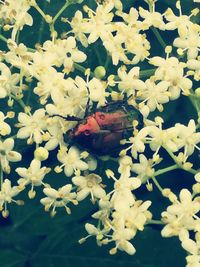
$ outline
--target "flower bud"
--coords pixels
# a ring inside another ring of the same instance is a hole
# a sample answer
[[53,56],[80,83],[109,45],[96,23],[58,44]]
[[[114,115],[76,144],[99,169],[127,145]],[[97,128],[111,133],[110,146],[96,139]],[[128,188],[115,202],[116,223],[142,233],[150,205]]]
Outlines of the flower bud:
[[45,15],[45,19],[47,23],[51,23],[52,21],[52,17],[49,15]]
[[199,97],[200,97],[200,87],[195,90],[195,94]]
[[49,154],[48,150],[43,147],[38,147],[34,152],[34,158],[40,161],[43,161],[47,159],[49,155]]
[[94,73],[96,78],[102,79],[106,74],[106,69],[102,66],[98,66],[97,68],[96,66]]

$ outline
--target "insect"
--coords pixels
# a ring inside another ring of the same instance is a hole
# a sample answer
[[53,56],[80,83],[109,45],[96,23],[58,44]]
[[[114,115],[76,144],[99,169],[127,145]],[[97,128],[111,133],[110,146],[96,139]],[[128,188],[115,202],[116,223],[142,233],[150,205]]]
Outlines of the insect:
[[132,121],[135,119],[141,120],[141,115],[139,111],[132,107],[125,108],[126,101],[118,101],[112,102],[101,108],[97,109],[93,112],[88,112],[89,106],[89,100],[88,100],[84,117],[83,119],[73,116],[63,117],[59,115],[55,115],[63,118],[69,121],[77,121],[78,123],[76,127],[68,132],[70,139],[76,143],[87,149],[91,152],[97,155],[113,155],[117,153],[122,149],[122,145],[120,144],[120,140],[124,139],[133,129]]

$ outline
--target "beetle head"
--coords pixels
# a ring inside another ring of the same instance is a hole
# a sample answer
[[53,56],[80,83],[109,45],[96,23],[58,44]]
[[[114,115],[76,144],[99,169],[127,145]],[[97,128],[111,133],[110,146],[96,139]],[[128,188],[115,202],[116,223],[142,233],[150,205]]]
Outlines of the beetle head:
[[95,133],[99,133],[100,132],[100,128],[96,120],[93,116],[89,116],[87,119],[85,124],[79,124],[76,130],[74,135],[77,136],[83,135],[88,136]]

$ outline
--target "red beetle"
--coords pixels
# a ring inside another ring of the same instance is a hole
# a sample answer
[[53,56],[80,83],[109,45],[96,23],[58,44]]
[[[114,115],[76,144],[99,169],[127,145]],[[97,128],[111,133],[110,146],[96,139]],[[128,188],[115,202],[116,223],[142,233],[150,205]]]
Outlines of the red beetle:
[[135,118],[140,122],[142,116],[139,111],[132,107],[133,106],[128,106],[128,109],[125,109],[124,106],[125,101],[120,101],[112,102],[91,114],[87,115],[88,111],[89,103],[88,99],[85,115],[83,119],[72,116],[64,117],[57,115],[53,116],[59,116],[67,120],[72,121],[79,121],[76,127],[68,132],[71,140],[97,155],[114,155],[118,154],[122,147],[120,143],[120,140],[124,139],[127,135],[133,128],[132,122]]
[[120,151],[122,147],[120,144],[120,140],[124,139],[128,133],[133,129],[132,121],[135,119],[139,119],[140,114],[138,111],[131,107],[131,110],[127,111],[121,106],[116,108],[115,105],[119,106],[119,104],[122,104],[122,101],[118,101],[112,105],[112,109],[115,109],[115,111],[110,110],[109,104],[92,114],[91,114],[81,121],[79,121],[78,125],[72,130],[70,135],[75,142],[88,149],[92,152],[98,155],[115,154]]

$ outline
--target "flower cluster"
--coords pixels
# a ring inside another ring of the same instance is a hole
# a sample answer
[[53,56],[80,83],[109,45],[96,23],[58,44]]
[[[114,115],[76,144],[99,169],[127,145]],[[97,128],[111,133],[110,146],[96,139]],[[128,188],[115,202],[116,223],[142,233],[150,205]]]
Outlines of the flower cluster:
[[[128,156],[124,156],[126,157],[121,158],[119,168],[120,177],[117,179],[112,171],[108,169],[106,173],[108,177],[114,179],[114,190],[105,196],[102,191],[101,195],[101,199],[99,202],[99,211],[98,211],[92,215],[93,218],[98,220],[100,223],[98,227],[96,227],[92,224],[87,223],[85,227],[89,235],[86,237],[80,240],[81,243],[85,241],[88,237],[92,236],[96,236],[97,243],[100,245],[105,245],[111,242],[115,242],[115,246],[110,250],[110,254],[115,254],[117,251],[117,249],[124,251],[131,255],[135,253],[135,249],[130,240],[134,238],[138,230],[143,231],[146,223],[151,219],[152,215],[148,209],[152,202],[148,201],[136,200],[136,198],[132,191],[135,190],[141,186],[141,182],[138,178],[130,177],[130,173],[132,161]],[[101,190],[98,190],[100,195]]]
[[[7,47],[0,50],[0,100],[2,104],[0,112],[0,210],[5,218],[9,216],[9,203],[23,204],[23,200],[16,200],[22,191],[28,191],[28,198],[36,198],[38,188],[42,188],[43,196],[40,201],[46,211],[50,211],[52,217],[56,215],[59,208],[71,214],[71,205],[77,205],[86,198],[90,199],[91,204],[98,207],[92,217],[97,223],[86,223],[85,227],[88,235],[80,240],[80,244],[89,237],[95,236],[98,245],[114,244],[109,253],[114,255],[119,249],[131,255],[137,251],[132,243],[137,232],[145,230],[145,225],[158,223],[164,226],[161,232],[163,237],[178,236],[182,246],[189,254],[186,258],[188,267],[200,266],[199,242],[200,244],[200,224],[198,215],[200,210],[200,181],[199,166],[192,160],[198,156],[200,139],[200,89],[197,83],[200,79],[200,28],[197,22],[198,6],[185,15],[179,0],[173,8],[168,8],[161,14],[156,5],[157,0],[144,0],[138,9],[135,5],[125,11],[123,0],[96,1],[95,8],[88,5],[80,6],[81,0],[67,0],[62,8],[53,16],[46,14],[35,0],[0,0],[0,16],[2,32],[0,39]],[[194,176],[192,191],[188,188],[184,188],[175,193],[169,188],[163,188],[158,181],[158,176],[176,169],[180,169]],[[137,199],[136,192],[146,186],[147,193],[157,188],[171,203],[161,214],[160,219],[154,220],[150,200]],[[196,115],[181,123],[179,118],[172,118],[173,124],[165,121],[165,108],[171,101],[181,103],[182,99],[189,99]],[[39,41],[44,39],[31,48],[23,28],[31,27],[34,22],[34,11],[42,17],[42,24],[39,31]],[[76,4],[77,9],[71,18],[64,16],[64,10],[72,4]],[[59,175],[64,177],[62,185],[54,188],[52,178]],[[118,165],[118,174],[108,166],[112,160]],[[50,33],[49,37],[41,38],[46,23]],[[57,21],[64,24],[62,34],[57,31]],[[109,152],[99,158],[103,151]]]

